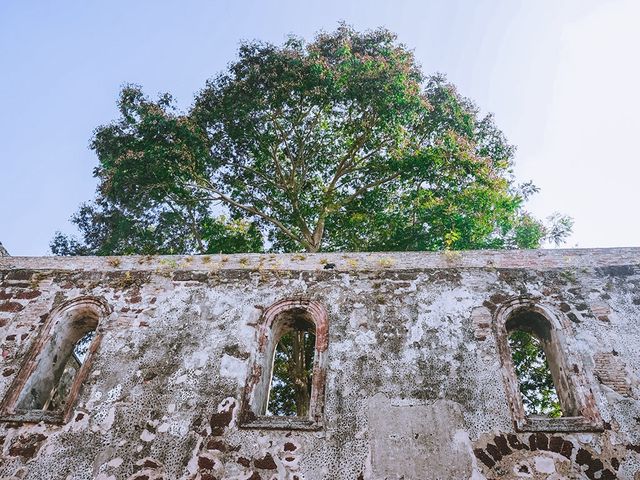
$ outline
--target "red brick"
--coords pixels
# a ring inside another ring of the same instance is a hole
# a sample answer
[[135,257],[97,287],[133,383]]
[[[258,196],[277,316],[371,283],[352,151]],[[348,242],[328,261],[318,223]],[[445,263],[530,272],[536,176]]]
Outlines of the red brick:
[[0,311],[3,312],[18,312],[24,309],[23,305],[17,302],[14,302],[8,301],[1,304],[0,305]]
[[32,299],[37,297],[41,295],[41,292],[38,290],[31,290],[27,291],[23,291],[16,294],[15,297],[17,299]]

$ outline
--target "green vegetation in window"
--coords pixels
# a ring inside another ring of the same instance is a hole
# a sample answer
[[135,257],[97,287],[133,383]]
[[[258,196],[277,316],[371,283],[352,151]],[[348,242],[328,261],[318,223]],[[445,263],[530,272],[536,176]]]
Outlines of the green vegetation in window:
[[315,336],[312,332],[297,330],[289,332],[282,336],[276,348],[267,414],[277,416],[306,416],[309,412],[314,354],[315,350]]
[[516,374],[518,378],[520,392],[522,398],[526,415],[541,415],[553,418],[557,418],[563,416],[557,393],[544,350],[539,339],[534,335],[520,330],[516,330],[510,334],[508,339]]

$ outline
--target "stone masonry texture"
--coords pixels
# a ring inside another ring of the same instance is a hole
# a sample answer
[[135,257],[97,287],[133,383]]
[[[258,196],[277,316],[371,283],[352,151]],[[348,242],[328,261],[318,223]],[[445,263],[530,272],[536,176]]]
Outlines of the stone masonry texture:
[[[172,479],[218,480],[513,479],[640,479],[640,248],[615,249],[413,253],[86,257],[0,257],[0,399],[9,399],[34,349],[49,342],[43,327],[57,307],[77,298],[96,298],[108,306],[108,314],[98,322],[101,339],[65,421],[55,423],[14,417],[7,410],[0,425],[0,479],[62,479],[139,480]],[[259,427],[242,424],[241,408],[257,354],[262,313],[276,302],[287,300],[311,300],[326,309],[329,334],[321,427],[307,430],[262,422]],[[516,429],[513,403],[498,346],[496,316],[504,304],[525,297],[558,316],[570,375],[580,375],[580,393],[601,422],[589,430],[571,431],[571,421],[541,431]]]

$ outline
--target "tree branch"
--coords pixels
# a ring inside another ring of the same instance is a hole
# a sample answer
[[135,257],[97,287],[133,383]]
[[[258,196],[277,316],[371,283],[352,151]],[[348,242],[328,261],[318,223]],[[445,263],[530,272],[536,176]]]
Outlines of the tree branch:
[[303,238],[295,234],[281,222],[275,218],[269,215],[252,205],[245,205],[236,201],[213,186],[207,179],[200,177],[200,181],[205,184],[198,186],[216,195],[210,199],[214,201],[219,200],[231,206],[238,208],[251,214],[258,216],[276,227],[286,236],[292,240],[305,246],[305,248],[309,248],[310,244]]

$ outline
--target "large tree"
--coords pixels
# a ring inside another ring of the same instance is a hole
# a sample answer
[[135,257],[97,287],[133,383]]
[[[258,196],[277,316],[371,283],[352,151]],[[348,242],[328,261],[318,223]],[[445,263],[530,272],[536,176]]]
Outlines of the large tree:
[[388,250],[426,250],[537,247],[546,235],[560,241],[570,229],[570,221],[559,216],[550,229],[524,211],[523,202],[536,188],[530,184],[516,186],[511,173],[514,149],[495,126],[492,116],[481,116],[477,108],[440,75],[424,77],[411,51],[397,41],[395,35],[384,29],[361,33],[343,25],[331,33],[320,33],[310,44],[293,37],[280,46],[256,41],[241,44],[239,58],[202,88],[189,111],[178,111],[169,94],[152,101],[137,86],[124,86],[119,99],[120,119],[97,129],[91,144],[100,162],[94,173],[99,181],[96,201],[83,205],[73,219],[84,237],[81,242],[58,233],[51,246],[56,254],[198,253],[251,251]]

